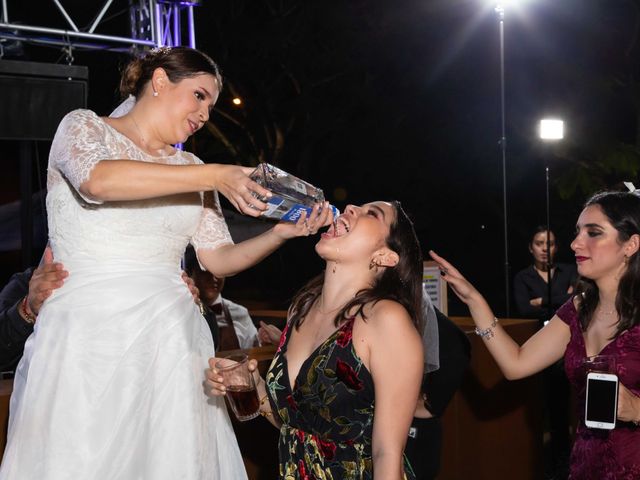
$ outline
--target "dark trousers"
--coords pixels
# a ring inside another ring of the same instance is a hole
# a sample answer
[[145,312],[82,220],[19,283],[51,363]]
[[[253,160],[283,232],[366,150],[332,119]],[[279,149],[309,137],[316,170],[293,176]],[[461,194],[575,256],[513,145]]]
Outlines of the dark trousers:
[[441,419],[435,417],[426,419],[414,418],[411,427],[410,433],[405,450],[405,454],[416,475],[416,480],[434,480],[440,468],[440,461],[442,445],[442,426]]

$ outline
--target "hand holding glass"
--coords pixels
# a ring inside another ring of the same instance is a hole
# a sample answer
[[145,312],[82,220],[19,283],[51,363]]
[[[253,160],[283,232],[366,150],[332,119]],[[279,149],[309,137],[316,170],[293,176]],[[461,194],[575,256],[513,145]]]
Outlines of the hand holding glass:
[[259,402],[257,391],[252,373],[248,370],[248,358],[246,354],[233,354],[220,360],[216,363],[215,368],[223,379],[223,383],[226,389],[226,397],[229,404],[236,417],[240,421],[247,421],[257,417],[259,414]]

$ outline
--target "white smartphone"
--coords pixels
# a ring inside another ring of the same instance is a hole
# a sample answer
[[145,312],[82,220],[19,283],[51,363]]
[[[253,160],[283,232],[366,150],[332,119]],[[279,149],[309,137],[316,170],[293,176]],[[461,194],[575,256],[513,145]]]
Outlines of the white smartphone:
[[616,424],[617,412],[618,390],[618,377],[614,374],[591,372],[587,376],[585,416],[585,425],[590,428],[609,429],[614,429]]

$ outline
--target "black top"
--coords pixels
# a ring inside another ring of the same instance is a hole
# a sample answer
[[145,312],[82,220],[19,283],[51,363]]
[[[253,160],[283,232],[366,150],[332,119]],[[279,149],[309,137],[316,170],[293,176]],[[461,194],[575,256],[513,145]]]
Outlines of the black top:
[[[515,300],[519,315],[525,318],[535,318],[541,320],[548,320],[548,289],[547,284],[536,271],[533,265],[517,273],[514,279],[514,290]],[[575,265],[557,263],[552,277],[551,286],[551,311],[555,312],[560,307],[570,298],[571,294],[567,293],[570,286],[575,285],[577,278],[577,273]],[[542,305],[538,307],[533,306],[528,302],[532,299],[542,297]]]
[[25,343],[27,339],[33,331],[33,325],[25,321],[20,315],[18,311],[19,305],[23,298],[28,294],[29,286],[29,281],[33,272],[34,268],[29,268],[23,272],[17,273],[12,276],[7,284],[0,292],[0,371],[14,371],[23,353]]

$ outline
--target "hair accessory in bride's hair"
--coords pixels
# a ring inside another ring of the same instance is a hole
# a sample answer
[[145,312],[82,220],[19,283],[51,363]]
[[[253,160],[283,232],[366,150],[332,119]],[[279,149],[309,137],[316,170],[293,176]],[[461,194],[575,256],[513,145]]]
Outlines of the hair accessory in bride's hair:
[[640,197],[640,190],[635,188],[634,184],[631,182],[623,182],[628,189],[630,191],[628,192]]

